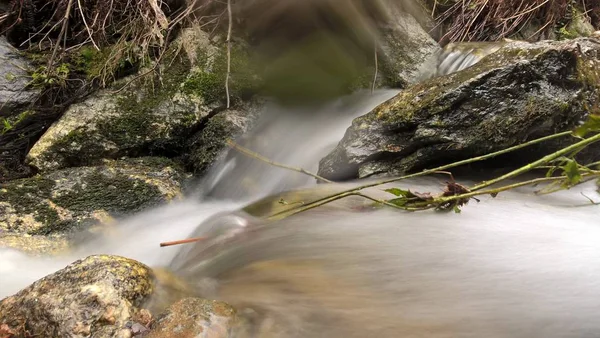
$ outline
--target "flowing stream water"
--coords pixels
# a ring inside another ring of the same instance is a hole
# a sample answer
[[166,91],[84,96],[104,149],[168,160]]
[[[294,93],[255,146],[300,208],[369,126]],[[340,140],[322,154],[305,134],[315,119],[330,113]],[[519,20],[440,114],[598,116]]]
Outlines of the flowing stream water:
[[[362,337],[369,331],[392,337],[402,332],[411,336],[460,337],[593,337],[600,333],[600,321],[596,319],[600,306],[600,206],[591,204],[587,197],[600,201],[593,183],[550,195],[536,196],[533,188],[524,188],[471,202],[460,214],[432,212],[407,213],[386,209],[363,213],[325,208],[283,221],[253,237],[241,237],[233,244],[209,253],[198,244],[188,246],[174,259],[181,247],[160,248],[159,243],[209,231],[202,223],[215,215],[236,210],[249,202],[281,191],[316,185],[311,177],[263,163],[232,152],[217,163],[193,195],[182,201],[154,208],[120,221],[114,232],[86,243],[68,255],[48,258],[32,257],[10,249],[0,249],[0,298],[10,295],[38,279],[90,254],[116,254],[136,259],[151,266],[167,266],[194,281],[203,296],[222,299],[242,308],[259,309],[276,324],[275,337]],[[384,90],[373,93],[358,93],[323,106],[300,111],[269,105],[254,131],[239,142],[276,161],[316,172],[319,160],[336,145],[353,119],[395,95],[397,91]],[[405,184],[418,191],[440,191],[445,177],[413,179]],[[220,284],[220,289],[206,287],[207,279]],[[287,287],[280,287],[281,278],[287,278]],[[277,265],[287,259],[296,263]],[[319,261],[319,269],[311,264]]]

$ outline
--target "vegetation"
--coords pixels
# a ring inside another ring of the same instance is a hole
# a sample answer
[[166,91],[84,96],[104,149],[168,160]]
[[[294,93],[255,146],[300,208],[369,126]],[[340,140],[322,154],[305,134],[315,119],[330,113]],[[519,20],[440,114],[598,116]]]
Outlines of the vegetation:
[[548,36],[548,33],[554,33],[559,37],[567,38],[573,37],[573,33],[568,30],[569,23],[578,15],[582,15],[596,28],[600,27],[600,0],[463,0],[427,0],[428,4],[436,18],[437,23],[444,32],[440,38],[444,42],[469,41],[495,41],[510,37],[525,30],[526,26],[537,27],[532,31],[526,33],[525,39],[537,39]]

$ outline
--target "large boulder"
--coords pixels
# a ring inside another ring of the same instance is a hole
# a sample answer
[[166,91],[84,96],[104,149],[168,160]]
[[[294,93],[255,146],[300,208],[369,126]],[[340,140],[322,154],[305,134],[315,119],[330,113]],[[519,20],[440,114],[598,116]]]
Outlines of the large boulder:
[[[211,42],[207,33],[195,28],[185,29],[165,54],[163,60],[156,68],[160,74],[147,70],[119,81],[109,88],[98,92],[82,102],[71,106],[45,133],[29,152],[26,162],[41,171],[47,171],[76,166],[95,165],[103,159],[115,159],[124,156],[163,156],[172,157],[184,151],[189,137],[202,128],[206,122],[221,110],[226,99],[225,84],[227,58],[224,49]],[[232,102],[237,104],[253,84],[244,49],[236,45],[232,53],[232,72],[230,84]]]
[[155,282],[152,270],[139,262],[116,256],[101,256],[89,257],[75,262],[55,273],[41,279],[14,295],[0,301],[0,324],[5,331],[13,334],[6,336],[27,337],[36,336],[45,337],[132,337],[133,324],[148,316],[141,307],[154,292]]
[[[477,64],[459,72],[427,81],[407,89],[360,118],[355,119],[338,146],[320,162],[319,175],[336,180],[364,177],[376,174],[400,174],[496,151],[536,138],[571,129],[587,118],[588,108],[599,103],[600,41],[588,38],[556,42],[546,41],[537,43],[513,42],[484,58]],[[556,142],[551,142],[505,159],[507,165],[531,161],[548,152],[570,143],[573,139],[566,138]]]
[[169,160],[160,158],[139,158],[117,161],[109,161],[100,166],[71,168],[29,178],[11,181],[0,185],[0,237],[11,235],[30,235],[18,242],[14,237],[0,241],[2,244],[19,247],[19,243],[30,243],[36,239],[29,236],[58,234],[82,227],[104,222],[112,217],[121,216],[178,198],[182,193],[182,185],[188,176],[182,173],[178,166]]

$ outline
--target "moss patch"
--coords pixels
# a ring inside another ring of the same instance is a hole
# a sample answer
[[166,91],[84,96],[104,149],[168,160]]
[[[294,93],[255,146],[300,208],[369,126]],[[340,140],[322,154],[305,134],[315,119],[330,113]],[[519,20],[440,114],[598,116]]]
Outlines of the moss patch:
[[[0,185],[0,203],[6,203],[15,210],[16,213],[24,215],[32,215],[35,221],[44,224],[52,224],[60,227],[63,225],[56,210],[52,209],[49,204],[42,202],[50,198],[51,193],[55,186],[55,181],[44,178],[40,176],[36,176],[32,178],[13,181]],[[9,232],[16,231],[27,226],[23,220],[17,220],[14,224],[10,224],[4,229]]]
[[[180,185],[185,177],[179,173],[180,167],[167,159],[157,158],[142,158],[115,162],[99,167],[88,167],[69,169],[54,172],[43,177],[39,176],[32,178],[13,181],[0,186],[0,209],[5,217],[0,217],[0,227],[8,232],[25,233],[32,235],[45,235],[68,231],[98,222],[94,213],[100,212],[114,216],[122,216],[167,201],[180,194]],[[31,218],[35,221],[27,222]]]
[[[222,103],[226,102],[226,94],[225,83],[227,75],[227,53],[224,45],[221,50],[214,56],[207,55],[205,51],[198,51],[197,56],[197,63],[199,67],[195,68],[183,83],[182,88],[183,92],[188,94],[197,95],[203,98],[206,104],[218,103]],[[256,75],[256,70],[246,50],[239,46],[232,46],[231,53],[231,69],[229,81],[230,99],[237,101],[251,96],[257,92],[261,86],[260,81]]]
[[223,114],[218,114],[211,118],[205,127],[195,138],[192,142],[192,149],[189,159],[194,173],[199,174],[204,173],[216,160],[222,152],[226,145],[225,141],[236,133],[236,128],[226,118]]
[[92,210],[102,209],[112,214],[123,214],[129,212],[134,212],[147,205],[161,202],[161,194],[157,187],[151,186],[144,182],[137,179],[133,179],[125,175],[119,174],[112,176],[104,175],[100,170],[96,170],[85,178],[85,182],[80,183],[76,185],[69,191],[53,198],[52,201],[59,206],[66,208],[74,212],[88,212]]

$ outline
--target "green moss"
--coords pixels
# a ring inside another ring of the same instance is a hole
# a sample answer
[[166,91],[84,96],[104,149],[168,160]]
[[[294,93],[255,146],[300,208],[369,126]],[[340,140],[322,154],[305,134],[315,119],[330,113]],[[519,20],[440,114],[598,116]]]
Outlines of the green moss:
[[111,49],[106,47],[98,50],[90,46],[84,46],[72,55],[72,63],[76,70],[86,75],[87,79],[93,79],[101,76],[105,70],[106,66],[111,54]]
[[193,151],[191,155],[191,162],[193,165],[193,169],[196,174],[204,173],[214,162],[226,145],[225,140],[233,135],[236,131],[230,122],[226,121],[226,117],[220,114],[218,114],[210,119],[208,123],[193,143]]
[[[48,200],[55,185],[54,181],[37,176],[35,177],[13,181],[0,185],[0,203],[8,203],[18,214],[27,215],[33,215],[34,219],[43,224],[49,224],[61,226],[60,219],[56,210],[52,209],[47,203],[40,203],[41,201]],[[23,224],[17,223],[11,228],[5,229],[8,231],[22,232],[20,228]],[[25,229],[29,233],[34,235],[36,231]]]
[[197,72],[191,74],[185,81],[182,88],[184,93],[198,95],[202,97],[207,104],[221,101],[225,97],[226,93],[224,82],[217,74],[205,72]]
[[113,214],[122,214],[137,211],[151,203],[159,203],[162,199],[160,190],[154,186],[135,178],[131,178],[122,174],[117,174],[109,176],[101,173],[99,169],[91,174],[86,176],[84,182],[75,186],[68,191],[53,198],[52,201],[58,205],[73,212],[89,212],[95,210],[104,210]]
[[60,159],[63,163],[63,166],[78,166],[95,164],[97,159],[106,154],[106,149],[102,146],[101,141],[91,136],[94,133],[88,133],[87,127],[83,126],[71,131],[67,134],[56,140],[51,144],[48,150],[43,153],[43,160],[47,162],[53,162]]
[[39,66],[31,75],[32,81],[31,79],[30,85],[35,88],[46,88],[56,86],[60,86],[62,87],[66,86],[66,82],[71,72],[70,65],[66,63],[61,63],[60,65],[54,68],[49,68],[45,66]]
[[558,40],[562,40],[573,39],[579,36],[579,35],[576,31],[572,31],[567,27],[569,26],[563,26],[556,30],[557,38]]
[[[183,83],[182,87],[183,93],[197,95],[203,98],[207,104],[216,103],[222,103],[226,101],[226,96],[225,83],[227,75],[227,54],[225,48],[221,48],[223,49],[213,57],[212,65],[209,65],[209,58],[204,51],[198,51],[198,56],[197,63],[200,69],[195,69],[187,78]],[[255,75],[256,73],[248,54],[244,49],[238,46],[233,46],[231,50],[231,69],[229,81],[230,99],[234,100],[238,100],[256,93],[261,85],[260,82]]]

